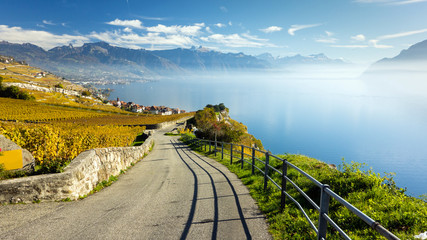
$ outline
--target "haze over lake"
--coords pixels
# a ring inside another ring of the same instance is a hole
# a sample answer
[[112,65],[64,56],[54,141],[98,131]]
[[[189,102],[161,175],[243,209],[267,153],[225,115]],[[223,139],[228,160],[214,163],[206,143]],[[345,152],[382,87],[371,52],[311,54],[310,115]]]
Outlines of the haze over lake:
[[385,79],[367,80],[359,80],[360,69],[346,69],[324,70],[329,68],[316,67],[292,72],[276,71],[251,72],[227,74],[207,73],[198,75],[173,77],[153,82],[102,86],[115,89],[110,96],[111,100],[117,97],[124,101],[131,101],[144,105],[162,105],[184,109],[190,111],[201,109],[207,104],[224,103],[230,110],[231,117],[246,124],[250,133],[262,140],[264,147],[275,154],[298,153],[338,165],[342,163],[342,157],[348,164],[352,161],[365,163],[377,173],[396,172],[395,180],[400,187],[407,187],[408,195],[417,196],[427,193],[427,163],[427,149],[425,145],[427,139],[427,97],[423,96],[419,81],[392,82]]

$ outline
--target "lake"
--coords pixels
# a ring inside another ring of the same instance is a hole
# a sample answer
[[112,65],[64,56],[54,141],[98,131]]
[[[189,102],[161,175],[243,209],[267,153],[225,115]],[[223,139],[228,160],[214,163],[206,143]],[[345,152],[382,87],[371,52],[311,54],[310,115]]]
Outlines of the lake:
[[143,105],[161,105],[183,109],[189,111],[201,109],[208,104],[224,103],[230,110],[230,117],[247,125],[249,132],[262,141],[265,148],[276,154],[289,153],[303,154],[338,166],[344,158],[348,164],[352,161],[364,163],[378,173],[396,172],[395,181],[399,187],[407,187],[408,195],[417,196],[427,193],[427,98],[424,93],[426,88],[420,89],[415,81],[396,82],[390,83],[385,80],[369,81],[327,73],[297,74],[290,72],[250,72],[235,74],[202,74],[198,76],[169,78],[153,82],[101,86],[114,89],[110,96],[111,100],[118,97],[124,101],[131,101]]

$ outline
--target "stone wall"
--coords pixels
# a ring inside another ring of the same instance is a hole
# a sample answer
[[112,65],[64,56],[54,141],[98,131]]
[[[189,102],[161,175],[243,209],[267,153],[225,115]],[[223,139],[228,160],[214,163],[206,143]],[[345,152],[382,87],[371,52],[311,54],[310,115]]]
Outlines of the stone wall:
[[22,150],[22,168],[17,170],[23,170],[31,173],[32,172],[34,171],[35,162],[34,158],[31,153],[27,150],[22,148],[12,141],[2,135],[0,135],[0,146],[2,151],[21,150]]
[[[80,154],[61,173],[33,176],[0,181],[0,203],[17,203],[21,202],[30,203],[34,201],[53,201],[67,198],[74,199],[87,194],[99,183],[113,175],[118,175],[120,171],[125,169],[141,159],[149,150],[153,143],[153,139],[150,131],[146,131],[148,137],[142,145],[137,147],[119,147],[95,149],[86,151]],[[156,129],[164,128],[185,121],[192,117],[187,117],[174,121],[161,123],[154,125]]]
[[146,129],[160,129],[171,126],[172,125],[179,124],[177,123],[186,124],[187,119],[193,118],[193,116],[189,116],[189,117],[182,118],[178,120],[174,121],[165,122],[156,124],[153,124],[145,125]]
[[77,156],[61,173],[33,176],[0,181],[0,203],[17,203],[21,202],[30,203],[34,201],[53,201],[67,198],[74,199],[87,194],[100,182],[107,179],[113,175],[118,175],[120,171],[125,169],[141,159],[149,150],[153,143],[152,137],[150,135],[141,146],[135,147],[119,147],[96,149],[86,151]]

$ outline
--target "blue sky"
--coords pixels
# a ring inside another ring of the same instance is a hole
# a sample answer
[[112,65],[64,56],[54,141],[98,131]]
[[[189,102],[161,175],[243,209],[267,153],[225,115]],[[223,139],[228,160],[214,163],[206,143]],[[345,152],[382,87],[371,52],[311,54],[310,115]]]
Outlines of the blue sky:
[[180,0],[148,1],[124,0],[94,1],[90,0],[26,1],[10,1],[2,0],[2,12],[0,19],[0,39],[16,43],[29,42],[48,49],[58,46],[71,44],[79,46],[86,42],[106,41],[112,45],[131,48],[157,49],[186,48],[193,46],[202,46],[225,52],[242,52],[252,55],[268,52],[276,56],[305,55],[323,53],[332,58],[341,58],[357,63],[370,63],[385,57],[393,57],[401,51],[416,43],[427,39],[427,0],[259,0]]

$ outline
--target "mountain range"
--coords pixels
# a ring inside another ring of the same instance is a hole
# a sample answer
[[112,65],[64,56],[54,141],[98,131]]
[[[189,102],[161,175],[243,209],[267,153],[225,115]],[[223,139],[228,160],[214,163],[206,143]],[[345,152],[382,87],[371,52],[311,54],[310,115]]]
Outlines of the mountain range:
[[365,75],[374,75],[379,74],[396,75],[394,74],[401,75],[418,74],[427,75],[427,39],[411,46],[407,49],[403,50],[396,56],[392,58],[384,58],[371,65],[369,69],[365,73]]
[[342,60],[329,58],[323,54],[304,56],[298,55],[290,57],[281,57],[275,58],[270,54],[266,53],[255,57],[241,53],[224,53],[201,47],[194,47],[187,49],[180,48],[168,50],[159,50],[153,51],[142,49],[131,49],[113,46],[105,42],[87,43],[80,47],[75,47],[71,45],[56,47],[47,51],[35,45],[27,43],[18,44],[1,41],[0,46],[0,55],[12,56],[18,60],[24,60],[30,64],[47,70],[71,80],[84,81],[94,80],[111,82],[123,80],[132,81],[155,79],[168,74],[184,74],[196,71],[228,71],[254,69],[264,69],[282,67],[297,64],[323,64],[327,63],[342,64]]

